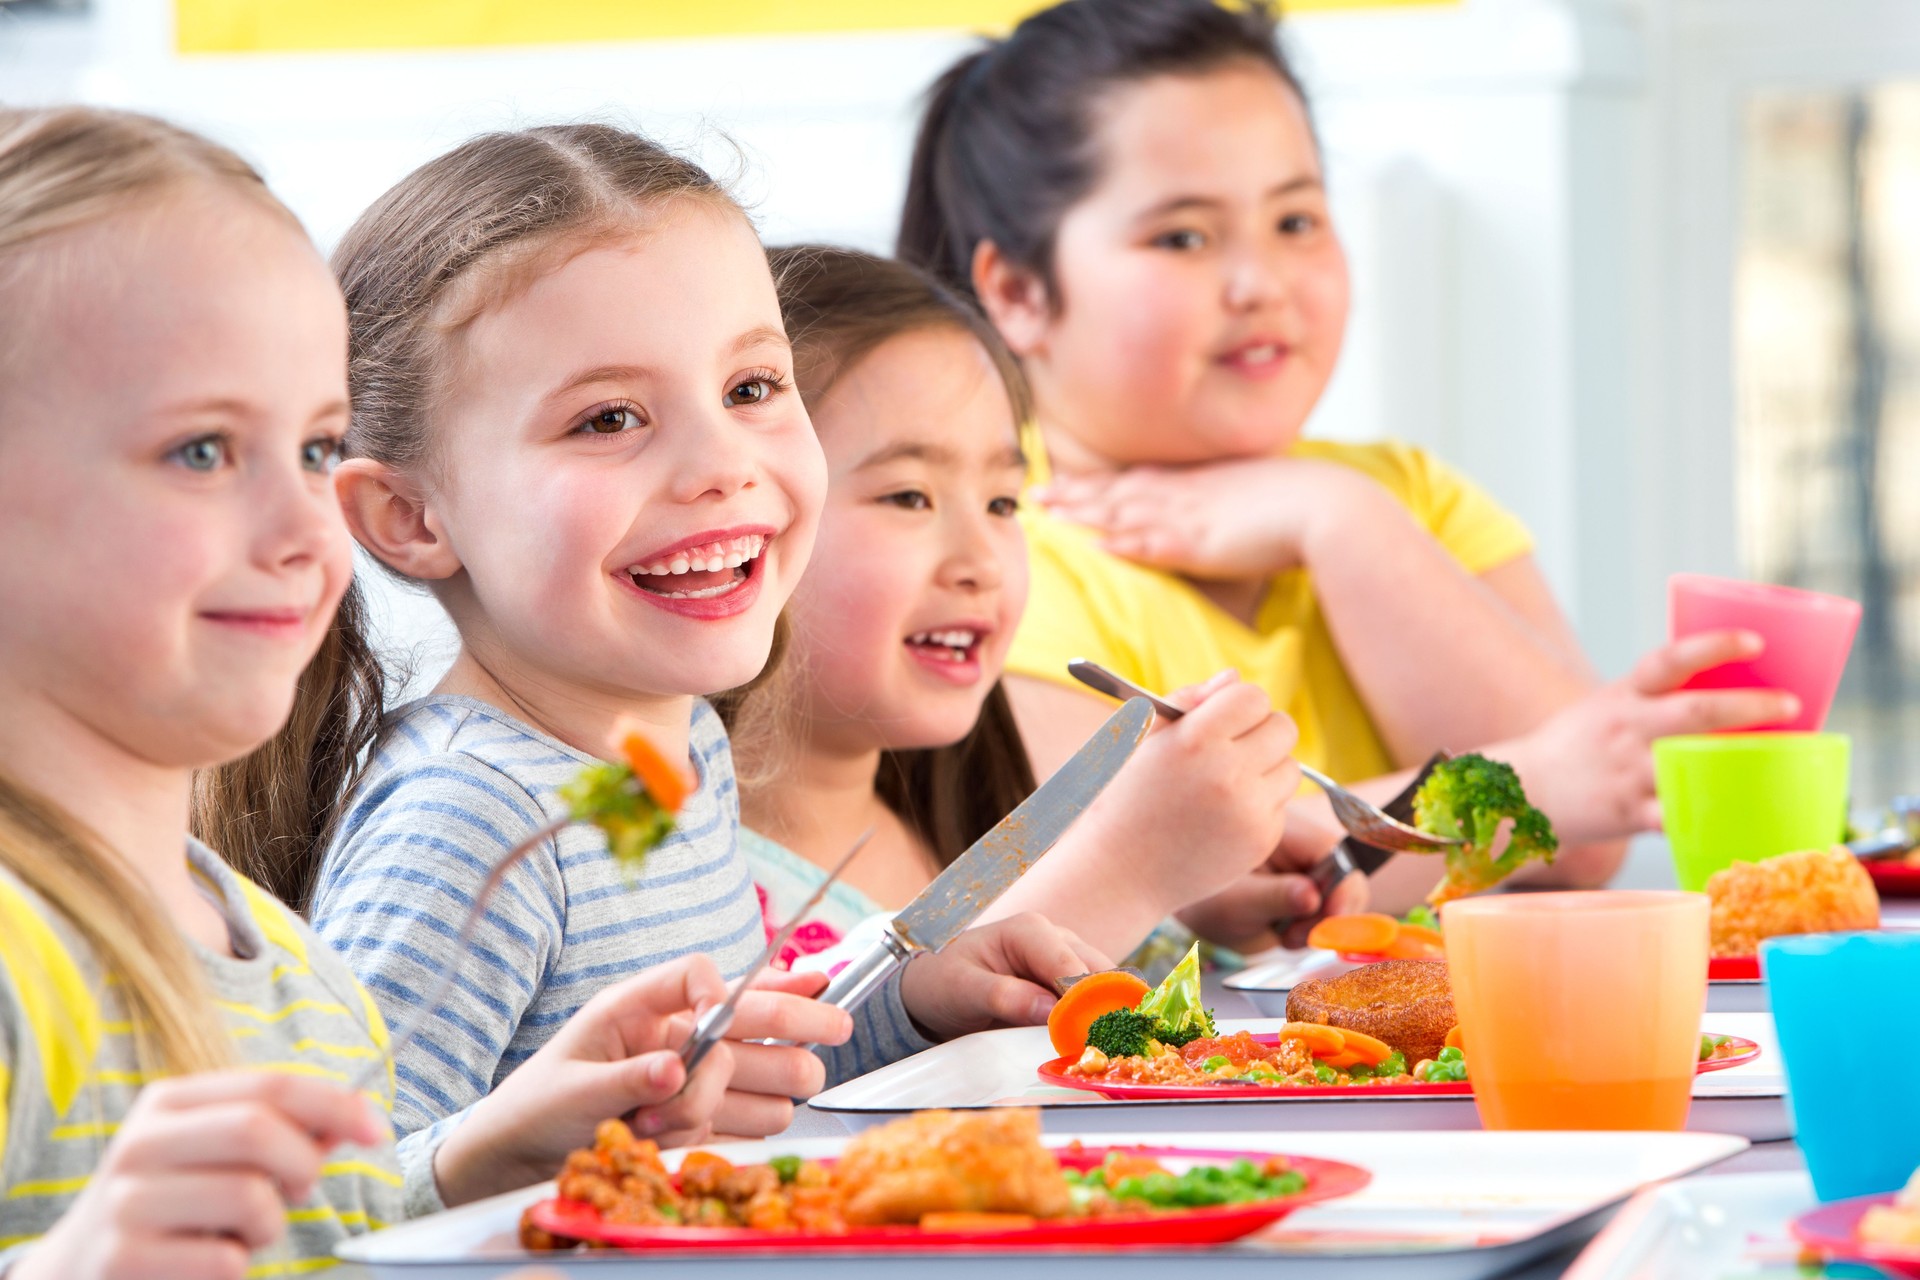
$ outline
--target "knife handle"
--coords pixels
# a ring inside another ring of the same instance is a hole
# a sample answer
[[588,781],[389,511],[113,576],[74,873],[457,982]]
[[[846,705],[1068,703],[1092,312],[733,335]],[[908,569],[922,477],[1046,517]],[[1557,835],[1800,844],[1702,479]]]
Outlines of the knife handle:
[[852,1013],[900,967],[911,957],[913,951],[888,928],[882,932],[879,938],[836,974],[818,999]]

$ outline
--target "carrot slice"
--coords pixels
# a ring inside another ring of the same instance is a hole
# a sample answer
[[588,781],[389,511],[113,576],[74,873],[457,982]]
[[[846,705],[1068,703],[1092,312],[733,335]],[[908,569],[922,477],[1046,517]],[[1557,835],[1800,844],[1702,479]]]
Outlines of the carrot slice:
[[1457,1024],[1447,1032],[1443,1042],[1445,1047],[1460,1048],[1464,1052],[1460,1028]]
[[1088,1032],[1096,1018],[1114,1010],[1134,1008],[1153,989],[1135,974],[1113,970],[1094,974],[1074,982],[1056,1003],[1048,1018],[1049,1035],[1056,1052],[1063,1057],[1078,1057],[1086,1047]]
[[1372,1036],[1347,1028],[1342,1028],[1341,1032],[1344,1039],[1343,1053],[1358,1054],[1358,1061],[1370,1066],[1378,1065],[1394,1052],[1388,1044]]
[[922,1231],[949,1233],[983,1233],[1030,1229],[1036,1225],[1036,1219],[1030,1215],[992,1212],[942,1211],[921,1215],[919,1226]]
[[1317,1062],[1338,1070],[1362,1064],[1365,1060],[1361,1054],[1355,1051],[1344,1049],[1338,1053],[1330,1056],[1316,1058]]
[[677,812],[693,789],[683,771],[666,758],[641,733],[628,733],[622,744],[627,763],[650,797],[663,809],[670,813]]
[[1399,921],[1392,916],[1376,913],[1361,913],[1351,915],[1331,916],[1319,921],[1309,933],[1308,943],[1311,947],[1350,953],[1369,954],[1383,953],[1402,929]]
[[1401,922],[1399,936],[1403,938],[1414,938],[1425,942],[1436,948],[1444,948],[1444,938],[1438,930],[1422,926]]
[[1439,961],[1445,959],[1444,947],[1440,944],[1415,935],[1412,927],[1403,927],[1401,932],[1386,949],[1384,955],[1386,959]]
[[1345,1033],[1340,1029],[1316,1023],[1295,1021],[1285,1023],[1278,1032],[1280,1037],[1298,1039],[1305,1043],[1311,1054],[1316,1057],[1337,1054],[1345,1047]]

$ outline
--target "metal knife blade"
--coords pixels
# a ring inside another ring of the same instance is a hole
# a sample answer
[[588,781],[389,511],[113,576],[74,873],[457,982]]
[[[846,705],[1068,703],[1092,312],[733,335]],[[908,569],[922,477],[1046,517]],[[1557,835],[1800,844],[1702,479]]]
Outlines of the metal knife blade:
[[1155,711],[1145,698],[1134,698],[1115,712],[1058,772],[958,858],[897,916],[872,944],[840,969],[818,999],[852,1012],[917,951],[938,951],[963,931],[1057,840],[1118,772],[1152,726]]
[[893,930],[909,945],[936,952],[966,928],[1051,847],[1129,759],[1154,722],[1154,709],[1145,698],[1134,698],[1117,710],[1056,774],[978,840],[893,919]]

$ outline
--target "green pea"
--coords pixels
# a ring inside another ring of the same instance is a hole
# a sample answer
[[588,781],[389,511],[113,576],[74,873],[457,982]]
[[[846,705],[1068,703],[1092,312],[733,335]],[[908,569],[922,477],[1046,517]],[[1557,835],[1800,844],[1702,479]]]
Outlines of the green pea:
[[1204,1065],[1204,1071],[1216,1071],[1229,1065],[1230,1061],[1226,1056],[1216,1055],[1209,1058]]
[[1329,1085],[1337,1083],[1338,1073],[1324,1062],[1315,1062],[1314,1067],[1315,1074],[1320,1083]]
[[800,1170],[801,1160],[798,1156],[790,1155],[773,1156],[767,1163],[776,1174],[782,1183],[791,1183],[795,1181]]

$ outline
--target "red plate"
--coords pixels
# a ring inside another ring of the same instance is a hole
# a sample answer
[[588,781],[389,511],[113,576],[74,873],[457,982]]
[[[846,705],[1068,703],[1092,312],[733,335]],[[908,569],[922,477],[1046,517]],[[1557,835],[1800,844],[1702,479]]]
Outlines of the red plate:
[[[732,1253],[781,1253],[791,1251],[862,1252],[910,1252],[1045,1247],[1071,1248],[1224,1243],[1241,1238],[1304,1206],[1351,1194],[1370,1183],[1371,1173],[1354,1165],[1303,1156],[1286,1157],[1310,1182],[1298,1195],[1255,1203],[1076,1220],[1040,1221],[1032,1227],[982,1232],[928,1232],[914,1226],[869,1227],[842,1234],[761,1232],[745,1228],[710,1228],[608,1224],[587,1204],[555,1198],[540,1202],[529,1210],[533,1223],[549,1233],[618,1248],[638,1250],[722,1250]],[[1276,1153],[1149,1146],[1055,1149],[1062,1167],[1085,1171],[1100,1164],[1110,1149],[1154,1158],[1228,1163],[1242,1158],[1262,1162]]]
[[1757,956],[1710,959],[1708,975],[1709,981],[1745,982],[1762,980]]
[[[1112,1100],[1275,1099],[1343,1097],[1471,1097],[1471,1082],[1415,1083],[1399,1085],[1192,1085],[1145,1083],[1104,1083],[1064,1074],[1075,1059],[1060,1056],[1039,1066],[1038,1075],[1046,1084],[1097,1093]],[[1697,1065],[1696,1074],[1723,1070],[1753,1061],[1761,1054],[1757,1043],[1741,1037],[1728,1037],[1737,1052]],[[1258,1043],[1276,1044],[1278,1033],[1259,1033],[1253,1037]]]
[[1790,1224],[1790,1232],[1796,1240],[1821,1254],[1825,1260],[1868,1263],[1894,1275],[1920,1278],[1920,1247],[1861,1243],[1856,1238],[1857,1224],[1869,1208],[1894,1201],[1895,1192],[1838,1201],[1801,1215]]
[[1880,894],[1884,896],[1905,897],[1920,897],[1920,867],[1900,861],[1866,860],[1863,864]]

